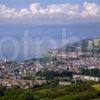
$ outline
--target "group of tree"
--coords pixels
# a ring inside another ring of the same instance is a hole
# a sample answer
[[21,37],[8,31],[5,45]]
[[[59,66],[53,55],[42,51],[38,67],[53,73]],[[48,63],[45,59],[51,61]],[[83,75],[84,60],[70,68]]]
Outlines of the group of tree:
[[87,75],[91,76],[100,77],[100,69],[94,68],[96,69],[86,69],[82,68],[81,71],[81,72],[83,75]]
[[60,71],[62,72],[57,71],[53,71],[52,69],[52,71],[46,70],[42,71],[37,72],[36,76],[44,77],[48,80],[49,79],[53,79],[55,77],[72,77],[72,72],[65,70],[67,71]]

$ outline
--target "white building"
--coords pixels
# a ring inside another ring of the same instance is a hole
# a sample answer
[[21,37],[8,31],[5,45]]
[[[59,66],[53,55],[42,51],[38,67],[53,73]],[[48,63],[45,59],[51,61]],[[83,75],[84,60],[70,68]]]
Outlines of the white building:
[[76,80],[87,80],[99,82],[100,80],[100,78],[98,77],[89,76],[83,75],[73,75],[73,79]]

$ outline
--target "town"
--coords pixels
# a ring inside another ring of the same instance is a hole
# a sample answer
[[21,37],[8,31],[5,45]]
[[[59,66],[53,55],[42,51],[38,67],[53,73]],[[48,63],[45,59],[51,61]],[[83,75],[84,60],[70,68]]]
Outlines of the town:
[[[71,85],[74,81],[74,83],[77,81],[93,81],[100,82],[100,53],[99,47],[97,50],[97,46],[94,48],[90,46],[88,50],[86,51],[84,51],[78,47],[71,50],[72,45],[67,48],[71,49],[66,51],[64,50],[62,50],[62,51],[58,49],[50,50],[47,53],[45,57],[37,59],[34,58],[34,59],[23,61],[18,62],[10,61],[6,59],[0,61],[0,85],[7,87],[10,87],[14,85],[17,85],[23,88],[28,88],[37,85],[47,84],[47,83],[51,82],[51,84],[55,84],[56,82],[60,85]],[[97,38],[96,42],[98,40]],[[92,50],[89,49],[92,48]],[[95,52],[93,51],[96,50]],[[52,82],[50,81],[53,80]]]

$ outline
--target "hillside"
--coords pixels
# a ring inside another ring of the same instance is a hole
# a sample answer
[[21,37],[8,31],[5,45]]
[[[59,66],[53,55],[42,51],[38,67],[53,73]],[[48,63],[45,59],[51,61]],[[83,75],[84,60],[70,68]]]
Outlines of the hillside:
[[51,50],[47,52],[51,55],[52,54],[60,53],[59,54],[63,52],[65,53],[70,52],[77,52],[75,51],[79,52],[83,52],[87,54],[85,55],[90,55],[91,56],[100,54],[100,38],[93,38],[89,39],[86,39],[82,40],[69,44],[67,44],[62,47],[52,50]]

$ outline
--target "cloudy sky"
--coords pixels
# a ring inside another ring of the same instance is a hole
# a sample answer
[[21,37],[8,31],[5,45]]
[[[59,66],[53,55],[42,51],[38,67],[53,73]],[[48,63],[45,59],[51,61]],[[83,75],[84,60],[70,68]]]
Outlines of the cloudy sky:
[[[17,40],[20,48],[19,51],[18,58],[16,59],[22,59],[24,58],[24,54],[23,42],[23,38],[25,30],[29,30],[29,36],[30,36],[34,39],[38,37],[40,37],[40,39],[44,40],[45,37],[50,37],[56,41],[57,41],[57,45],[59,45],[61,40],[62,31],[63,27],[67,32],[66,33],[68,37],[69,42],[75,41],[79,39],[94,37],[99,37],[100,35],[99,31],[100,27],[100,0],[0,0],[0,40],[2,44],[2,39],[6,37],[6,36],[11,37],[15,40]],[[6,41],[4,45],[4,42],[2,46],[0,43],[0,50],[2,50],[2,52],[0,52],[0,58],[11,58],[14,49],[13,48],[13,47],[9,41]],[[28,49],[29,49],[28,54],[29,52],[29,58],[34,56],[37,51],[38,51],[35,46],[33,42],[32,42],[30,40]],[[44,50],[49,46],[53,46],[47,43],[47,40],[44,41],[46,41],[47,45],[45,44],[42,45]],[[45,25],[43,26],[35,26],[33,25]],[[48,25],[50,24],[58,24],[56,25]],[[65,25],[57,25],[59,24],[67,24]],[[30,38],[28,39],[31,40]]]
[[42,23],[47,24],[51,23],[58,24],[56,23],[62,24],[78,22],[96,22],[100,21],[100,0],[0,0],[0,23],[26,23],[40,24]]

